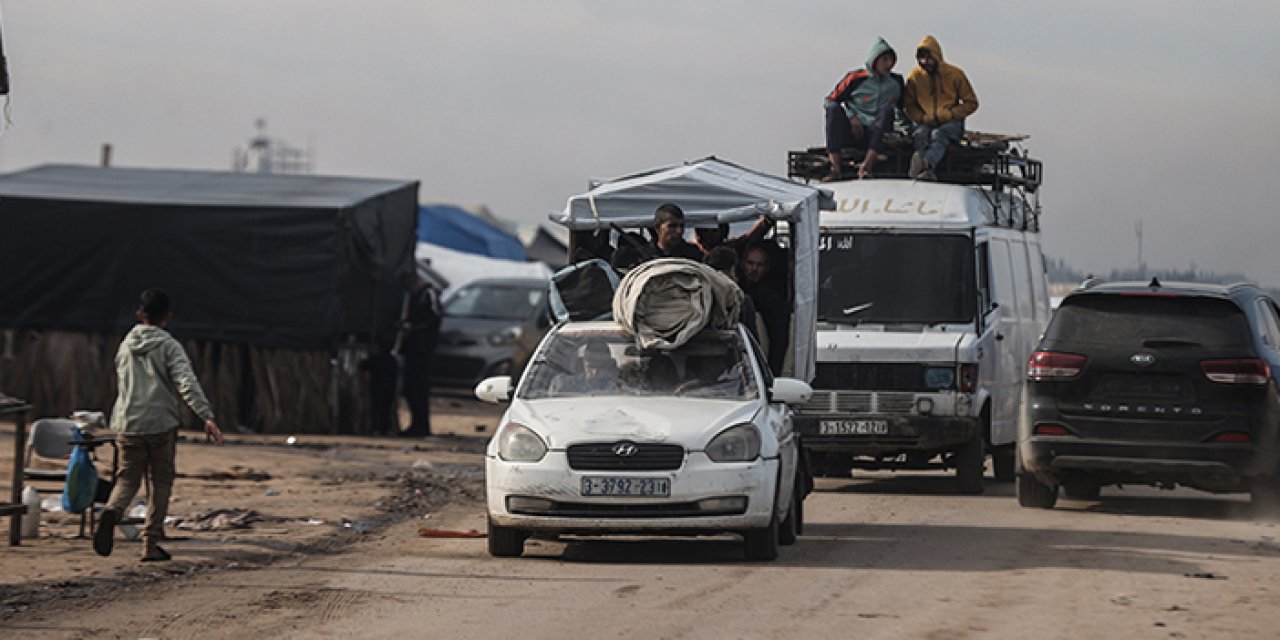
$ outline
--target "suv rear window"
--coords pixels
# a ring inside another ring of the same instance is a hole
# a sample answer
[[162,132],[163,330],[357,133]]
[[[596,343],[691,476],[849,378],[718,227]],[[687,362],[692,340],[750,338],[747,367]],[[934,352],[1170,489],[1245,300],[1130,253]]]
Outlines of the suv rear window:
[[1228,300],[1198,297],[1129,296],[1110,294],[1084,294],[1070,297],[1063,301],[1046,332],[1046,339],[1059,343],[1085,343],[1105,345],[1130,346],[1149,340],[1183,342],[1210,347],[1246,347],[1251,344],[1250,333],[1246,317],[1241,309]]

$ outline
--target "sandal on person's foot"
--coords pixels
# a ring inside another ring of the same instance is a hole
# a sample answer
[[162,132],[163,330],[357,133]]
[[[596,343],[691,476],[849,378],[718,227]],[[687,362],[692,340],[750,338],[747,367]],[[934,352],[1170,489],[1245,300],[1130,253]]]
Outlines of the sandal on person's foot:
[[153,562],[168,561],[172,559],[172,557],[168,552],[158,545],[153,546],[148,546],[141,558],[141,562]]
[[104,509],[99,517],[97,527],[93,535],[93,548],[98,555],[105,557],[110,556],[113,550],[114,532],[115,527],[119,520],[119,513],[112,509]]

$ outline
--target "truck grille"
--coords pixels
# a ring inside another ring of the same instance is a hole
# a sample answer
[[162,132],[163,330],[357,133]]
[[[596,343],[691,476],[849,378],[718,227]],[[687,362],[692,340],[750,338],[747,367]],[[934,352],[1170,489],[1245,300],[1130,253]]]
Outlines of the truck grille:
[[913,363],[818,363],[813,384],[814,388],[872,390],[881,391],[929,391],[924,387],[924,365]]
[[[602,471],[662,471],[679,469],[682,465],[685,453],[681,445],[642,443],[631,443],[627,441],[578,444],[568,447],[567,455],[570,468],[577,470]],[[625,456],[615,453],[614,446],[623,443],[632,445],[637,448],[634,454]]]
[[809,401],[796,407],[797,414],[844,414],[848,413],[883,414],[909,414],[915,401],[915,392],[883,392],[815,390]]

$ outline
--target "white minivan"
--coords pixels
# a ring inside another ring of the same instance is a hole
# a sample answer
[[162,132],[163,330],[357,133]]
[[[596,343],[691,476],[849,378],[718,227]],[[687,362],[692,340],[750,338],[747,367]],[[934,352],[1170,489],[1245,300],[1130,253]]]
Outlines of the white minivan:
[[797,407],[796,423],[816,474],[848,477],[851,469],[954,469],[959,493],[981,493],[986,453],[991,451],[996,478],[1012,480],[1018,394],[1028,358],[1049,318],[1050,308],[1034,193],[1026,189],[894,179],[877,179],[829,183],[838,205],[820,216],[818,315],[816,369],[811,400]]

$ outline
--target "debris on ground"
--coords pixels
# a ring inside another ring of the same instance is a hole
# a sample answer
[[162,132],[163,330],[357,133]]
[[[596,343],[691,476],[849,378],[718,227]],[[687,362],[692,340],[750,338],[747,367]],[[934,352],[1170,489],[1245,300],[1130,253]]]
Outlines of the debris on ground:
[[207,472],[188,474],[179,472],[176,477],[221,481],[266,481],[272,478],[269,473],[237,465],[234,465],[225,470],[213,472]]
[[433,538],[483,538],[488,537],[486,533],[480,532],[475,529],[470,529],[466,531],[426,528],[421,528],[418,532],[418,536]]
[[249,528],[253,522],[267,521],[266,517],[254,510],[236,509],[216,509],[211,511],[188,517],[176,517],[174,523],[175,528],[196,531],[212,531]]

